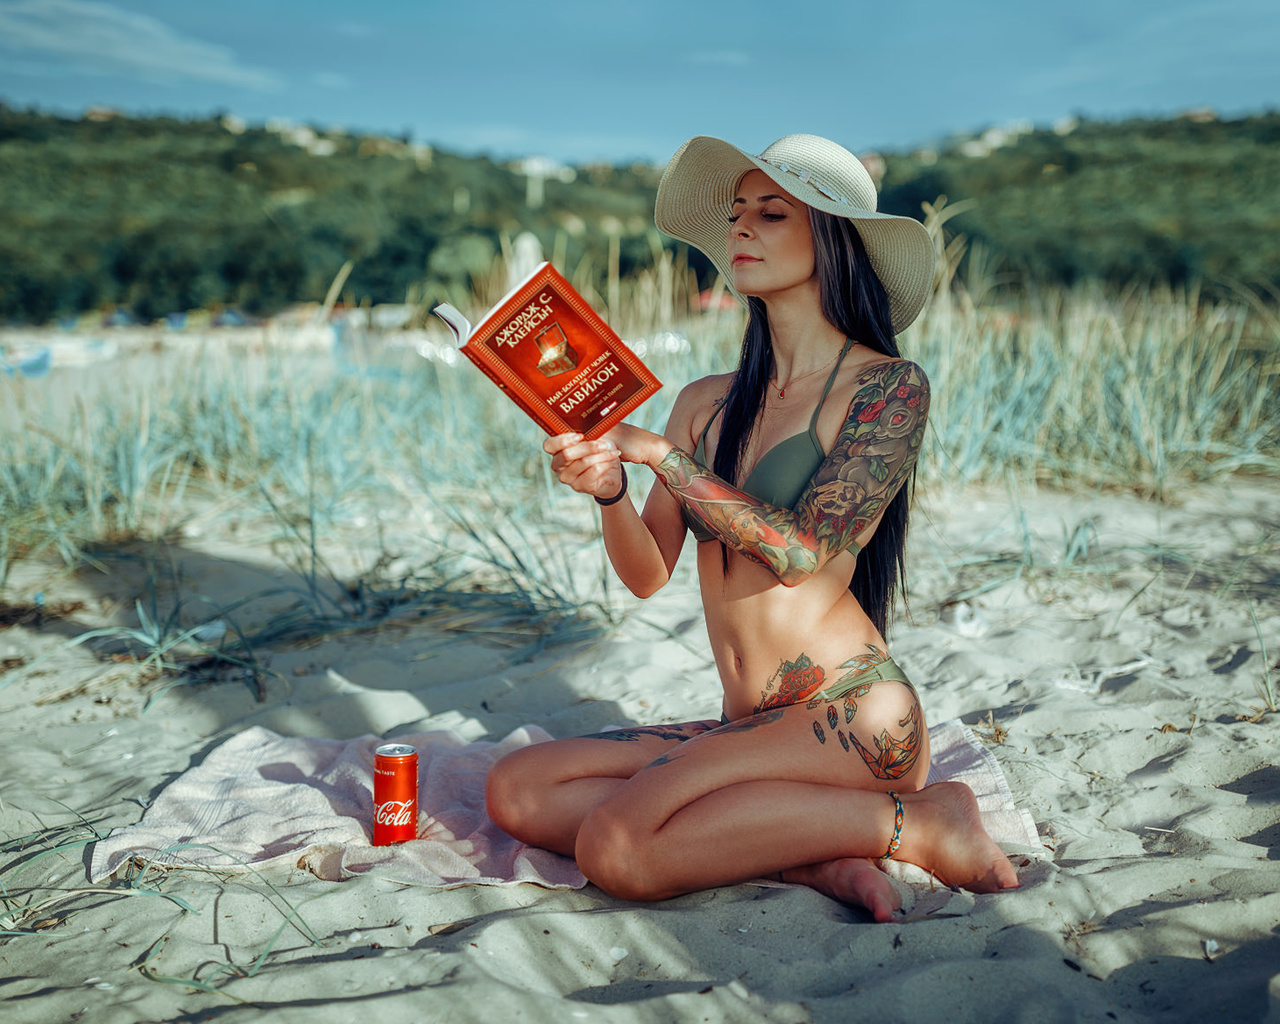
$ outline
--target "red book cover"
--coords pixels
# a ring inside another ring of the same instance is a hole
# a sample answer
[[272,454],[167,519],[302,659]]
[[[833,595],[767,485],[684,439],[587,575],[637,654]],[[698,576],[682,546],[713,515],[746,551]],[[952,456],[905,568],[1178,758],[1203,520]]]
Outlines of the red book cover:
[[458,336],[461,350],[550,435],[575,432],[594,439],[607,431],[660,389],[661,383],[578,293],[549,263],[542,263],[489,312],[474,329],[455,308],[444,303],[433,310]]

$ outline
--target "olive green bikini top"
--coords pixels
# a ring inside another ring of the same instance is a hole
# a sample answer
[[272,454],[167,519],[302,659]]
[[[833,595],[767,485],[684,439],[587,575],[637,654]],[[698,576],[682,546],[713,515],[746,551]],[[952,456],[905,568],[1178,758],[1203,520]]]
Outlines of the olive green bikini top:
[[[758,461],[739,489],[767,504],[789,509],[794,507],[826,456],[817,434],[818,417],[839,371],[845,356],[854,342],[848,338],[827,381],[807,431],[791,436],[768,450]],[[717,540],[716,536],[685,509],[683,515],[685,523],[698,542]],[[723,408],[723,402],[715,411],[701,433],[694,454],[694,460],[706,468],[706,438],[711,426]]]

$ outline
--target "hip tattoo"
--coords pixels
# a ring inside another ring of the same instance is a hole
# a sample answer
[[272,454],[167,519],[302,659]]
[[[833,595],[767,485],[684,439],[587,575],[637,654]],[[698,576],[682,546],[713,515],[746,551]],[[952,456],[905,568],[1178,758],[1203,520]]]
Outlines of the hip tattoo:
[[[813,719],[813,732],[819,743],[826,746],[828,733],[835,735],[845,753],[857,753],[876,778],[890,780],[900,779],[915,766],[919,756],[923,724],[914,688],[902,670],[883,649],[868,643],[868,653],[856,655],[838,666],[829,684],[827,671],[802,652],[793,661],[784,660],[765,686],[765,691],[755,711],[795,706],[803,702],[809,711],[825,707],[825,712]],[[907,686],[914,698],[905,716],[897,722],[898,730],[905,731],[896,736],[885,729],[871,737],[871,747],[859,740],[850,727],[858,713],[858,701],[869,693],[874,684],[882,681],[897,681]]]

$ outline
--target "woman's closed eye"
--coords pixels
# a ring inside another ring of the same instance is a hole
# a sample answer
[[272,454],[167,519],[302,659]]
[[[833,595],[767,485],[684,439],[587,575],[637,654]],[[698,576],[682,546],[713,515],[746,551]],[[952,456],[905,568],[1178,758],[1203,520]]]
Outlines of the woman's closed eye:
[[[780,221],[786,218],[786,214],[768,212],[761,214],[761,219],[772,222]],[[732,224],[736,223],[741,214],[733,215],[728,218],[728,223]]]

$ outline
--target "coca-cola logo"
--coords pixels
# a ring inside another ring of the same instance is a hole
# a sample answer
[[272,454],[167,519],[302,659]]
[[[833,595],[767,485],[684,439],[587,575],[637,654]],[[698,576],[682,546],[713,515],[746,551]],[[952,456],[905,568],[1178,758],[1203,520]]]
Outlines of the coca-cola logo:
[[414,801],[387,801],[375,807],[375,823],[384,825],[399,826],[411,824]]

